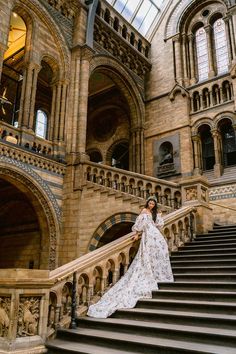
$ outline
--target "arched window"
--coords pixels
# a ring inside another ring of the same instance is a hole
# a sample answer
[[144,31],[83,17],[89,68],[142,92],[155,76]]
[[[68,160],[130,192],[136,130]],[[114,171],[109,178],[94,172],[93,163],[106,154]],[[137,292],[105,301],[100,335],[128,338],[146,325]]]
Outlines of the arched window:
[[47,115],[44,111],[40,110],[37,110],[36,115],[36,121],[35,130],[36,136],[46,139],[47,129],[48,119]]
[[226,35],[225,24],[222,18],[217,20],[216,20],[213,25],[214,41],[215,47],[215,51],[216,63],[217,73],[220,74],[224,73],[228,71],[229,59],[228,55],[227,40]]
[[196,31],[196,37],[195,35],[196,41],[196,49],[197,59],[198,77],[199,81],[202,81],[208,78],[208,56],[207,39],[205,29],[202,27]]

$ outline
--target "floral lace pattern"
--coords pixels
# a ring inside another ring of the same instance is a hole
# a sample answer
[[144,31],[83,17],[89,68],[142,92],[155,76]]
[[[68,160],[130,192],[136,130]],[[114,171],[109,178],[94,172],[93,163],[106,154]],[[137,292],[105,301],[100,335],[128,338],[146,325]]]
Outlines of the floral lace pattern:
[[158,215],[155,224],[151,215],[142,212],[137,218],[135,223],[132,228],[132,231],[142,232],[142,237],[140,243],[139,249],[133,261],[128,270],[125,274],[112,288],[107,291],[97,303],[90,306],[88,312],[88,316],[99,318],[107,318],[118,309],[131,308],[135,307],[138,300],[142,298],[152,298],[152,291],[158,289],[158,282],[173,282],[173,276],[170,263],[167,244],[163,236],[160,232],[158,228],[164,225],[163,219]]

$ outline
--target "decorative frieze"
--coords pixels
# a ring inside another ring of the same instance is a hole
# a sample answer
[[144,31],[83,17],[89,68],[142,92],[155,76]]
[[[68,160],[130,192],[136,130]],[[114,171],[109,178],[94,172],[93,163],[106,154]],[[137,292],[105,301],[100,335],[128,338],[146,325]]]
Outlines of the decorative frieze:
[[10,324],[10,304],[11,300],[10,297],[5,296],[1,296],[0,299],[0,337],[7,337],[8,335],[9,328]]
[[40,309],[40,297],[20,297],[19,312],[18,311],[17,333],[17,337],[21,337],[37,335],[39,333],[39,329]]

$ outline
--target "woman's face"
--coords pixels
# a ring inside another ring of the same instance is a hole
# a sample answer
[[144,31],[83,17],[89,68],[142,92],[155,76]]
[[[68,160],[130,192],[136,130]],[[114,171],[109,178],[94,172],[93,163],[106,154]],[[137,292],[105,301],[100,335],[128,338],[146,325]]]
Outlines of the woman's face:
[[151,199],[148,203],[148,207],[151,211],[155,206],[155,202],[152,200]]

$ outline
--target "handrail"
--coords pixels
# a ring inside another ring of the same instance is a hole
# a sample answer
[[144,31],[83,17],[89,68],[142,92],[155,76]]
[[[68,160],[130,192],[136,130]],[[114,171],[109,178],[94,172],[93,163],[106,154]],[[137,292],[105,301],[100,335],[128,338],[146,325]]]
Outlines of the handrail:
[[[105,245],[100,248],[86,254],[77,259],[70,262],[54,270],[50,271],[49,279],[55,282],[61,281],[66,278],[71,276],[75,271],[86,269],[92,266],[96,260],[97,263],[103,259],[104,259],[104,256],[111,256],[114,252],[124,248],[131,244],[133,241],[132,237],[134,234],[134,232],[131,232],[116,240],[109,243],[109,244]],[[170,224],[174,222],[174,220],[178,218],[178,219],[191,212],[195,212],[196,208],[192,206],[186,206],[162,217],[165,222],[164,226],[166,227]]]
[[151,176],[145,175],[139,173],[121,169],[113,167],[110,166],[105,164],[101,164],[89,161],[84,162],[85,165],[89,165],[100,169],[105,169],[115,173],[118,173],[132,177],[146,179],[144,180],[149,180],[149,181],[161,184],[165,184],[167,186],[172,187],[179,188],[179,184],[178,183],[165,180],[157,178]]
[[214,205],[227,209],[234,211],[236,211],[236,208],[234,208],[227,206],[219,204],[220,203],[209,202],[209,204]]

